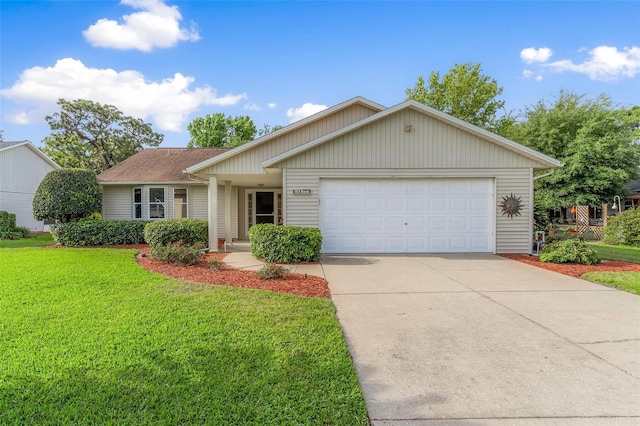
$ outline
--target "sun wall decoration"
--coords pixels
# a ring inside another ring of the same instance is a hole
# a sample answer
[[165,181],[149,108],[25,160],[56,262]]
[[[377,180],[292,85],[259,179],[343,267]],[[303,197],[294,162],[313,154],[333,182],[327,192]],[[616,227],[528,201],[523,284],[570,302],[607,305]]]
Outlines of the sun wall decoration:
[[512,193],[508,196],[501,197],[503,201],[499,204],[502,210],[502,215],[508,215],[512,220],[514,216],[520,216],[520,211],[522,208],[521,197],[518,197]]

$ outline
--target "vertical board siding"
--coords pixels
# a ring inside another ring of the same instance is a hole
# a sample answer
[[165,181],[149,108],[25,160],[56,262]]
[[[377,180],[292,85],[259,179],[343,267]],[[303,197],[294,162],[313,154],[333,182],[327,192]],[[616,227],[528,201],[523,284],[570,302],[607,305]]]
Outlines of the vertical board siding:
[[[481,168],[485,167],[498,168],[517,168],[544,167],[542,164],[472,134],[414,110],[403,110],[308,150],[277,165],[283,168]],[[411,131],[405,132],[405,125],[411,125]]]
[[33,231],[44,231],[44,222],[36,220],[32,213],[33,197],[40,183],[47,173],[56,169],[25,145],[20,146],[0,151],[0,209],[15,214],[17,226],[26,227]]
[[[466,178],[496,178],[495,227],[496,235],[495,240],[497,253],[529,253],[531,244],[531,234],[529,218],[531,211],[530,186],[532,177],[530,169],[367,169],[287,169],[285,186],[287,190],[286,202],[287,224],[310,227],[319,227],[319,205],[322,201],[319,197],[319,183],[321,178]],[[523,206],[520,217],[515,215],[512,219],[503,214],[499,205],[503,196],[507,196],[512,193],[520,197]],[[311,195],[300,196],[292,195],[294,189],[311,189]]]
[[263,161],[294,148],[307,142],[363,119],[377,112],[369,107],[361,104],[356,104],[316,121],[312,122],[305,126],[239,154],[219,164],[214,165],[201,172],[205,174],[264,174],[265,172],[261,165]]

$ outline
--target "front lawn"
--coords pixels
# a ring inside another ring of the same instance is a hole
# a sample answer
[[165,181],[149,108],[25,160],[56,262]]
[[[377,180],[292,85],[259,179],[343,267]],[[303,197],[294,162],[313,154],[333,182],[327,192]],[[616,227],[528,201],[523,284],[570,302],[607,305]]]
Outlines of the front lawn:
[[0,240],[0,248],[12,248],[35,247],[39,247],[51,245],[56,244],[51,234],[46,233],[44,234],[37,234],[30,238],[15,240]]
[[271,292],[195,284],[152,274],[135,264],[133,250],[103,249],[22,248],[0,250],[0,424],[363,424],[367,424],[366,408],[331,300],[306,298]]
[[640,248],[636,247],[615,245],[609,245],[598,243],[588,243],[597,253],[599,258],[609,260],[628,261],[626,262],[640,263]]
[[595,282],[600,283],[622,290],[640,295],[640,272],[635,272],[630,271],[626,272],[592,272],[582,275],[582,278]]

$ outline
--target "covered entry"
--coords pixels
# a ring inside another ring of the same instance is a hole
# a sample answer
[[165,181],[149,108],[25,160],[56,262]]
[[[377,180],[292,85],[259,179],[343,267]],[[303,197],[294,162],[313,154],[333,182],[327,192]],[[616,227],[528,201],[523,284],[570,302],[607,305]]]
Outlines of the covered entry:
[[323,253],[445,253],[494,252],[493,222],[495,206],[494,180],[489,178],[466,179],[435,178],[431,179],[320,179],[320,227],[323,237]]

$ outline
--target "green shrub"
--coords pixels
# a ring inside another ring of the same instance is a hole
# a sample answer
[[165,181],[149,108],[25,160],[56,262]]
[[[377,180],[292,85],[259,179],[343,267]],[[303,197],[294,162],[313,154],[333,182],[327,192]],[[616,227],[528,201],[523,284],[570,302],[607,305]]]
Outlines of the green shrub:
[[7,240],[14,240],[27,238],[31,237],[31,232],[28,228],[16,226],[16,215],[5,211],[0,211],[0,240],[4,239]]
[[609,219],[608,226],[604,229],[605,237],[603,242],[607,244],[616,245],[630,245],[640,247],[640,208],[633,208],[624,211]]
[[198,243],[202,243],[206,246],[208,243],[208,223],[206,220],[192,219],[166,219],[151,222],[146,225],[144,232],[145,240],[152,248],[163,247],[169,244],[181,241],[186,244],[191,245]]
[[146,222],[130,220],[128,221],[104,220],[99,220],[91,221],[87,220],[74,222],[58,223],[50,226],[50,230],[56,242],[61,245],[74,247],[85,246],[111,245],[144,244],[144,231]]
[[590,265],[592,264],[599,263],[596,251],[591,248],[583,241],[572,239],[560,241],[545,245],[541,252],[540,251],[539,259],[544,262],[557,263],[574,263]]
[[550,244],[554,242],[560,241],[571,240],[575,240],[584,241],[584,237],[580,234],[576,232],[560,231],[553,235],[549,235],[551,234],[545,236],[545,243]]
[[273,264],[265,265],[255,273],[259,278],[269,280],[282,278],[285,274],[289,272],[289,269],[285,268],[285,267]]
[[46,175],[40,184],[34,195],[33,204],[33,216],[39,220],[55,220],[61,222],[68,222],[84,218],[101,210],[102,199],[101,188],[94,173],[86,170],[76,169],[53,170]]
[[222,262],[214,258],[211,258],[208,262],[212,270],[219,271],[225,269],[225,264]]
[[270,224],[260,224],[252,227],[249,232],[251,251],[256,258],[272,263],[295,263],[307,261],[315,261],[319,259],[321,255],[322,237],[319,229],[293,226],[278,226]]
[[168,263],[178,264],[188,266],[196,264],[199,258],[204,255],[203,249],[205,248],[205,244],[201,243],[192,244],[186,244],[181,241],[178,242],[170,243],[163,246],[157,246],[152,249],[151,256],[155,259]]

